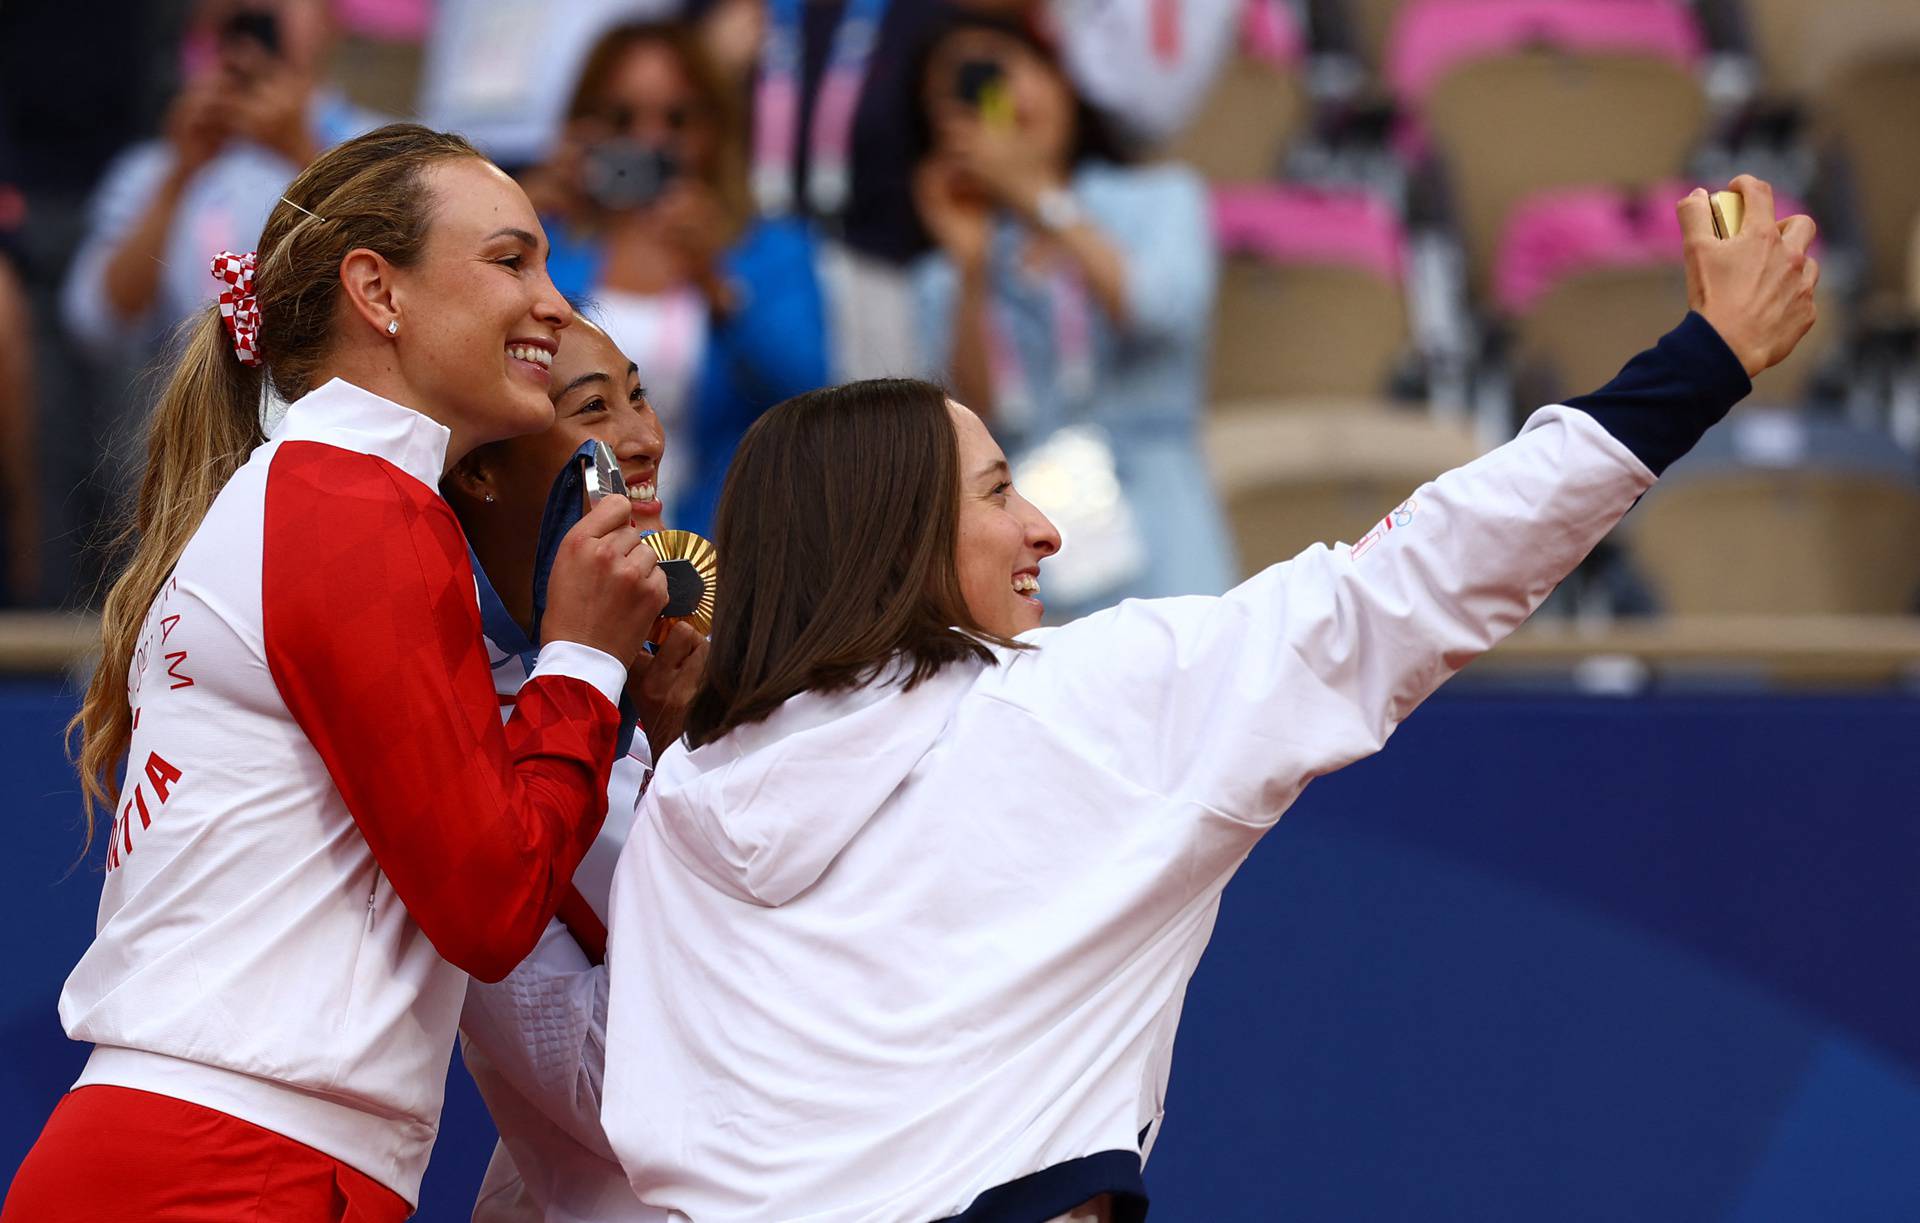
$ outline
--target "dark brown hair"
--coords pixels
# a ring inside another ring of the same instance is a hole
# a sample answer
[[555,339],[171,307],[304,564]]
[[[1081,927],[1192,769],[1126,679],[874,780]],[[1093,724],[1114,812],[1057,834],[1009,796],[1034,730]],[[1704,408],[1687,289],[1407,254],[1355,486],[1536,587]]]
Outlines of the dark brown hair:
[[662,45],[674,55],[715,131],[715,158],[707,185],[715,192],[732,223],[743,224],[750,215],[746,176],[746,124],[741,93],[715,62],[694,28],[681,22],[623,22],[607,30],[589,49],[565,113],[568,121],[602,117],[607,105],[606,95],[616,70],[628,53],[648,45]]
[[1068,156],[1071,168],[1091,159],[1126,166],[1136,159],[1104,113],[1083,97],[1064,65],[1054,43],[1040,35],[1029,21],[951,8],[933,23],[918,45],[912,78],[915,88],[909,122],[909,165],[917,165],[931,154],[938,141],[925,102],[925,90],[938,53],[949,39],[961,33],[988,32],[1016,41],[1049,67],[1070,96],[1074,114],[1074,141]]
[[989,644],[1021,649],[1019,643],[982,630],[966,609],[955,560],[959,503],[958,442],[943,389],[914,379],[878,379],[808,392],[775,406],[748,430],[733,459],[718,505],[715,542],[720,560],[719,595],[705,680],[688,713],[687,735],[695,747],[769,715],[790,697],[806,691],[830,692],[859,687],[896,659],[905,665],[904,686],[910,688],[957,660],[994,660]]
[[81,740],[77,757],[89,845],[95,805],[111,806],[118,794],[114,771],[132,736],[127,674],[148,609],[221,488],[263,438],[259,416],[265,380],[289,402],[311,390],[331,348],[340,266],[347,252],[364,246],[402,267],[414,265],[425,246],[434,201],[422,173],[437,161],[481,156],[465,139],[416,125],[395,123],[358,137],[323,154],[295,179],[269,215],[259,242],[254,289],[261,310],[260,367],[241,365],[216,305],[209,305],[181,326],[184,345],[149,418],[147,456],[137,499],[110,548],[131,550],[131,557],[108,593],[102,613],[102,654],[80,709],[67,728]]

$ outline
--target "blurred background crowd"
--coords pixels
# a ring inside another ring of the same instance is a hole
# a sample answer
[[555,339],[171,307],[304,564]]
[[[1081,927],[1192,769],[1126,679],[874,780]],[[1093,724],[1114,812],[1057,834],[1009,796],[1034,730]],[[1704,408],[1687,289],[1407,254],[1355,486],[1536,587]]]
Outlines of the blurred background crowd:
[[1318,539],[1355,539],[1415,484],[1505,438],[1534,405],[1595,388],[1685,310],[1675,200],[1751,171],[1821,223],[1822,323],[1553,601],[1546,614],[1588,623],[1651,615],[1900,615],[1920,609],[1920,7],[1909,0],[935,0],[159,0],[90,9],[82,71],[64,5],[8,5],[0,15],[0,606],[84,608],[99,591],[102,528],[134,489],[152,368],[180,319],[213,297],[212,252],[248,249],[284,185],[322,148],[393,117],[464,131],[523,182],[547,221],[553,275],[635,358],[671,441],[663,475],[671,522],[704,530],[734,441],[765,407],[820,382],[896,372],[938,377],[993,421],[1032,495],[1064,521],[1070,544],[1049,584],[1062,615],[1132,595],[1213,591]]

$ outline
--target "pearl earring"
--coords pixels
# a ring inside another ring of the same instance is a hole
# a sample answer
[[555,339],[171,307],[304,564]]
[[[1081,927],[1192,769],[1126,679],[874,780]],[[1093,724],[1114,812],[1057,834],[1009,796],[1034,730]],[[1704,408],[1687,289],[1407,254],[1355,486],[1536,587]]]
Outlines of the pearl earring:
[[392,336],[396,335],[400,325],[396,319],[389,321],[386,330],[388,335]]

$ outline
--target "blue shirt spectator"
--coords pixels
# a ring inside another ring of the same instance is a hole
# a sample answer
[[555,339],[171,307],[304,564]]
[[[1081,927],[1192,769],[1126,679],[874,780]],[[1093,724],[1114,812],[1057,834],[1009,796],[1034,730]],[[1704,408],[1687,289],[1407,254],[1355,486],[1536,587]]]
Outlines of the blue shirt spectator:
[[527,178],[554,247],[548,266],[557,286],[576,299],[584,297],[615,344],[638,364],[651,403],[673,443],[659,470],[669,525],[704,532],[738,438],[766,407],[829,380],[827,330],[811,229],[799,219],[751,219],[747,203],[740,98],[693,30],[677,23],[634,23],[611,28],[586,55],[559,149]]

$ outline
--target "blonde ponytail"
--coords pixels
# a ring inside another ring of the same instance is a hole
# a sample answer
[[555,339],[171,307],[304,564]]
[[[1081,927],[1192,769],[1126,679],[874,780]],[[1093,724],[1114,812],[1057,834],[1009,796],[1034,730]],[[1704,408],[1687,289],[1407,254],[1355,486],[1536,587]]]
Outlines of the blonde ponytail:
[[76,761],[83,792],[87,846],[92,844],[97,806],[113,807],[119,791],[114,772],[131,739],[128,673],[147,611],[221,488],[263,438],[259,423],[262,375],[239,361],[217,307],[209,307],[180,329],[185,342],[178,362],[148,420],[146,460],[136,503],[115,536],[114,551],[132,550],[125,568],[111,587],[102,611],[102,653],[81,707],[68,726],[69,745],[77,732],[81,744]]

